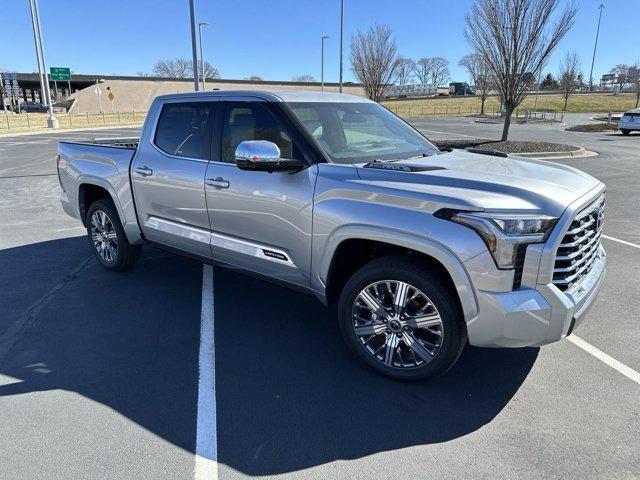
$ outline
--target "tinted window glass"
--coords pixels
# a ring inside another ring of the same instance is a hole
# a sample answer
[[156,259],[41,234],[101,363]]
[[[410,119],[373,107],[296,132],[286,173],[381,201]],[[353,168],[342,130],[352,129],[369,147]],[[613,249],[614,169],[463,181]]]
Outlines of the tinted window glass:
[[279,147],[282,158],[293,158],[293,144],[290,137],[280,123],[264,104],[256,103],[244,103],[240,104],[230,104],[227,110],[224,121],[221,146],[221,161],[235,163],[235,150],[242,141],[253,140],[266,140],[274,143]]
[[208,159],[207,150],[207,126],[213,115],[213,107],[211,103],[190,102],[186,103],[171,103],[164,106],[161,113],[156,130],[155,143],[160,149],[168,154],[177,156],[204,159]]

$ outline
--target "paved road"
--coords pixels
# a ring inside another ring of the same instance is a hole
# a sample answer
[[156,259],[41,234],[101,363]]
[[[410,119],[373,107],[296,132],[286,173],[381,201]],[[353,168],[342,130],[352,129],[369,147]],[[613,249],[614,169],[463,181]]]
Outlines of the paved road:
[[[539,349],[500,350],[467,349],[458,365],[445,377],[429,383],[401,383],[379,377],[353,362],[341,343],[332,311],[321,306],[315,299],[230,272],[213,269],[217,459],[220,478],[274,477],[283,478],[640,478],[640,386],[567,340]],[[81,226],[60,211],[53,158],[58,139],[116,135],[130,136],[135,131],[81,132],[0,138],[0,409],[0,479],[83,478],[183,479],[194,477],[199,384],[205,376],[198,370],[203,273],[199,263],[148,248],[134,271],[118,274],[102,270],[91,257]],[[638,137],[625,138],[608,134],[569,134],[554,126],[515,126],[512,138],[571,142],[602,152],[599,157],[566,161],[608,182],[607,236],[640,244]],[[640,312],[640,249],[605,239],[610,265],[605,286],[587,321],[577,330],[580,337],[634,370],[640,372]],[[496,137],[500,126],[468,123],[468,119],[432,118],[413,122],[434,139],[461,135]],[[213,405],[205,405],[204,416],[211,412]]]

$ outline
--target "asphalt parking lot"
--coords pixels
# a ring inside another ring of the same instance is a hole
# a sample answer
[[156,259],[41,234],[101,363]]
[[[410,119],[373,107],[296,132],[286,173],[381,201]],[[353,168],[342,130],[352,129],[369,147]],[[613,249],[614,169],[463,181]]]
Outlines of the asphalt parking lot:
[[[310,297],[220,269],[204,267],[199,263],[147,247],[134,270],[119,274],[104,270],[93,260],[81,224],[61,212],[53,157],[59,140],[136,134],[136,129],[66,132],[0,138],[0,475],[1,479],[82,478],[184,479],[215,467],[221,480],[254,477],[301,478],[493,478],[640,478],[640,383],[567,339],[546,347],[508,350],[467,348],[457,366],[447,375],[432,382],[402,383],[377,376],[353,361],[340,340],[334,312]],[[606,283],[588,318],[575,334],[635,373],[640,366],[640,135],[565,132],[560,125],[512,126],[512,139],[571,143],[599,152],[600,156],[562,160],[606,182],[608,189],[604,244],[609,262]],[[473,123],[466,117],[414,119],[413,123],[430,138],[498,138],[501,126]],[[212,313],[201,330],[203,300]],[[203,402],[201,392],[209,383],[216,391]],[[202,453],[197,439],[204,439],[211,448]],[[582,116],[571,116],[566,121],[580,123]],[[216,352],[202,346],[213,340]]]

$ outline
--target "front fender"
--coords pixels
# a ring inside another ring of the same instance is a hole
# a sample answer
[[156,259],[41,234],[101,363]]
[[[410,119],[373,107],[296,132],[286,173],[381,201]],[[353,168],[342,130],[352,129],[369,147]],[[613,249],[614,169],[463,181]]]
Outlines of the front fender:
[[332,260],[338,247],[343,241],[355,239],[366,239],[390,244],[420,252],[437,260],[448,272],[456,288],[466,322],[475,317],[478,312],[477,300],[467,272],[461,260],[445,245],[433,239],[385,227],[352,224],[339,227],[330,234],[326,241],[322,255],[318,259],[313,261],[312,288],[318,292],[324,292]]

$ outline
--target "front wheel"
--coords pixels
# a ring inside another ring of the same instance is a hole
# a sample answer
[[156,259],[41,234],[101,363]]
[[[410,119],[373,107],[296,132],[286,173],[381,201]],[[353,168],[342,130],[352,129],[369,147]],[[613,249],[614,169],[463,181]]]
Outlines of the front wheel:
[[345,285],[339,301],[339,323],[342,334],[351,351],[368,365],[378,372],[394,378],[411,380],[437,377],[448,371],[458,359],[466,343],[467,332],[456,295],[445,278],[420,263],[418,259],[402,256],[385,256],[373,260],[356,272]]
[[621,129],[622,134],[625,135],[629,135],[631,132],[631,130],[627,129]]
[[87,235],[93,252],[101,265],[110,270],[119,271],[129,269],[136,263],[140,256],[142,247],[138,245],[131,245],[127,239],[116,209],[111,200],[101,199],[93,203],[90,207],[87,214]]

